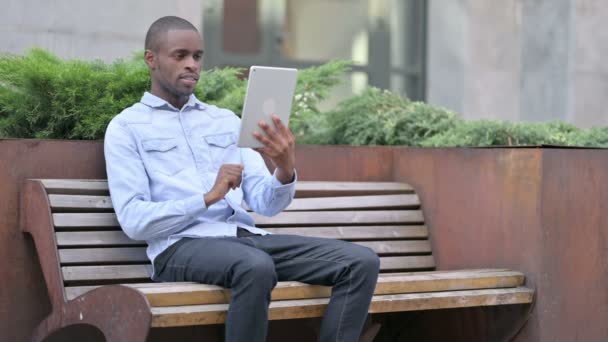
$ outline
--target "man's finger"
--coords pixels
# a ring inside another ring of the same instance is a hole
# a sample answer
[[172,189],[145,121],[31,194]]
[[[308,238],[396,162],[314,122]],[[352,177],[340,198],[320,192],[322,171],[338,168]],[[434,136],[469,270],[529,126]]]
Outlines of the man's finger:
[[276,114],[273,114],[272,117],[273,123],[274,121],[275,126],[279,132],[280,132],[284,135],[288,135],[290,132],[288,128]]
[[258,124],[261,129],[267,134],[268,138],[268,139],[273,140],[273,141],[277,139],[278,134],[277,133],[269,124],[264,121],[260,121]]
[[258,132],[253,132],[254,137],[264,145],[269,148],[275,148],[276,142],[263,135]]

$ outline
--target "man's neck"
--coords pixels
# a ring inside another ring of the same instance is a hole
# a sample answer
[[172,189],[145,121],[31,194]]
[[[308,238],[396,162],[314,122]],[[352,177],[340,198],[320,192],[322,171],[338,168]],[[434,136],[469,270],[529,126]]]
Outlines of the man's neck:
[[166,101],[180,111],[184,105],[188,102],[189,98],[189,96],[173,96],[165,92],[160,91],[159,89],[155,89],[154,85],[150,91],[150,93]]

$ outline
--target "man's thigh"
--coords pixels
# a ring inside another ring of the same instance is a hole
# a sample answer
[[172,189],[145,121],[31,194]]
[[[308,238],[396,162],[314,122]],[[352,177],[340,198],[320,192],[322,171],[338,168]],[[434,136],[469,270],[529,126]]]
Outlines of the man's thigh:
[[269,254],[274,261],[277,274],[279,281],[288,281],[293,280],[322,285],[334,285],[341,275],[356,262],[376,254],[368,248],[348,242],[335,239],[320,238],[291,235],[273,234],[250,238],[256,247]]
[[154,265],[159,268],[156,279],[164,281],[190,281],[227,287],[231,287],[231,276],[236,268],[257,260],[263,262],[270,258],[267,254],[253,247],[250,240],[241,238],[194,238],[185,240],[172,253],[167,259],[164,265]]

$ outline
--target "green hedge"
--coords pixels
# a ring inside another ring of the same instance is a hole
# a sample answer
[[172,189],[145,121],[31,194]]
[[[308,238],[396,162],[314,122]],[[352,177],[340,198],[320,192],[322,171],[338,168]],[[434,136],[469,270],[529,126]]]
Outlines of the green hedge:
[[[119,60],[108,65],[99,61],[63,60],[44,50],[34,48],[24,56],[0,55],[0,137],[75,139],[99,139],[103,137],[107,124],[116,114],[139,100],[150,87],[149,74],[141,53],[130,60]],[[316,68],[303,69],[299,74],[294,105],[293,125],[302,134],[308,134],[307,123],[310,117],[319,114],[318,103],[327,97],[331,88],[339,83],[339,76],[349,69],[349,62],[335,61]],[[233,110],[237,114],[241,113],[246,84],[242,74],[244,70],[235,68],[205,70],[195,91],[196,96],[202,101]]]
[[[300,70],[290,125],[299,143],[361,145],[454,146],[537,145],[546,144],[608,147],[608,128],[580,129],[566,123],[514,123],[484,120],[467,122],[448,110],[420,102],[414,102],[390,92],[370,87],[361,94],[344,100],[333,109],[325,112],[319,111],[319,103],[327,98],[332,88],[339,83],[340,78],[349,68],[349,62],[333,61],[319,67]],[[113,116],[139,100],[150,85],[148,71],[141,54],[129,60],[121,60],[108,64],[99,61],[63,60],[44,50],[34,49],[23,56],[0,55],[0,137],[76,139],[101,139],[107,125]],[[236,68],[224,68],[203,71],[195,93],[202,101],[231,109],[237,114],[241,113],[246,84],[243,78],[244,70]]]

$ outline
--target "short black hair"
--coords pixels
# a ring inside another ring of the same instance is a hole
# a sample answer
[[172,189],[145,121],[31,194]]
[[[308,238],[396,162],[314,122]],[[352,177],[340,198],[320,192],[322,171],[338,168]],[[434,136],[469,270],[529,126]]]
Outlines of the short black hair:
[[147,32],[145,40],[145,49],[147,50],[158,51],[159,45],[159,38],[170,30],[192,30],[198,32],[195,26],[188,21],[182,18],[175,16],[166,16],[158,19],[153,23],[151,25]]

